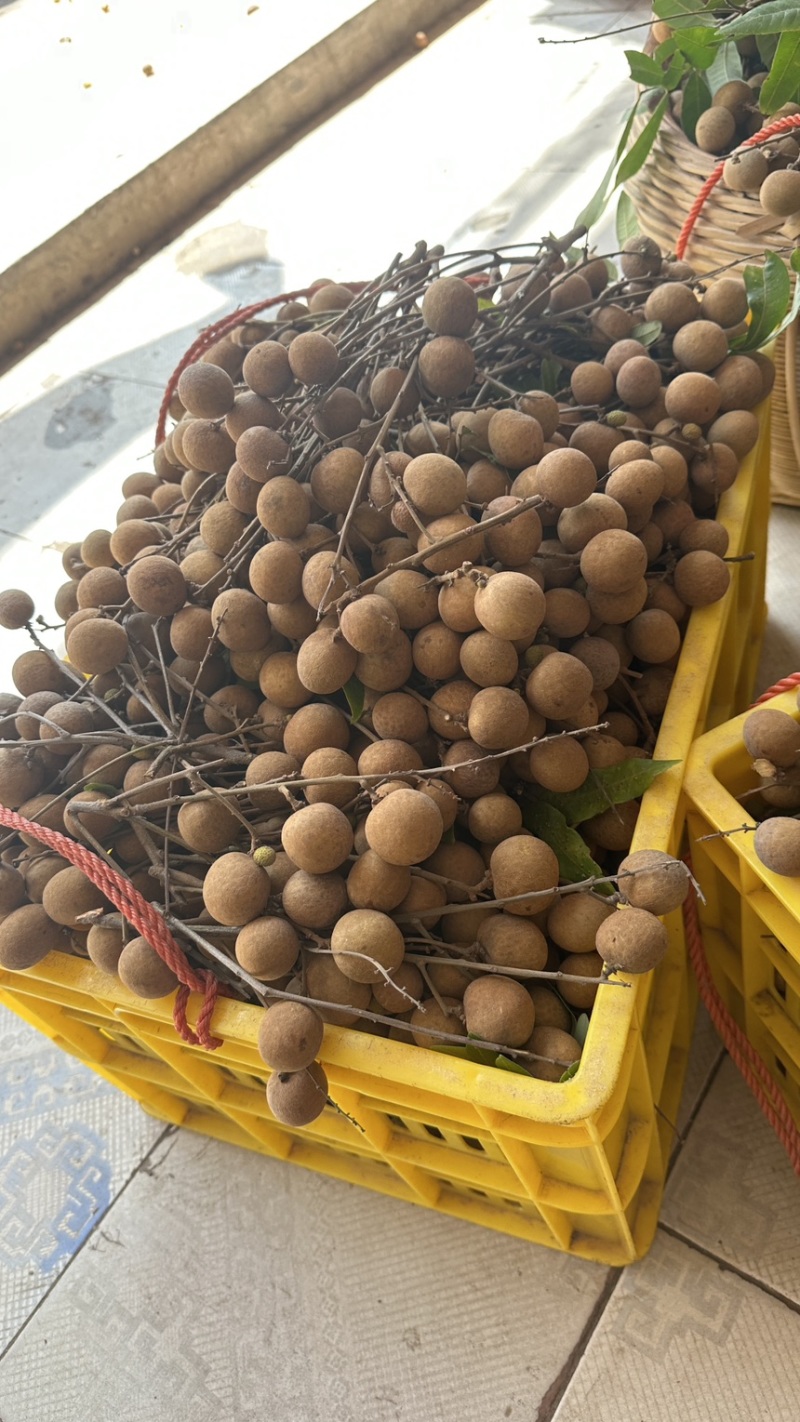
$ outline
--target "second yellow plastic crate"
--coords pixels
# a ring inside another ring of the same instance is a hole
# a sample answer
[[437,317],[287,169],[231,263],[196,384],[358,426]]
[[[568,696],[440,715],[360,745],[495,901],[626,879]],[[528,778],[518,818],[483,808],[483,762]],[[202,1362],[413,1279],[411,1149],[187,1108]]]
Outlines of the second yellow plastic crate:
[[[548,1083],[352,1030],[326,1028],[321,1056],[338,1110],[329,1106],[312,1126],[297,1132],[278,1125],[265,1100],[266,1070],[255,1047],[261,1009],[227,999],[216,1006],[212,1028],[224,1043],[213,1055],[184,1044],[173,1030],[170,1001],[144,1002],[84,961],[54,953],[27,973],[0,972],[0,1000],[165,1121],[593,1261],[620,1266],[644,1254],[653,1239],[691,1039],[695,1002],[687,971],[684,933],[680,913],[669,916],[670,949],[657,972],[599,992],[578,1074],[566,1083]],[[748,702],[757,663],[762,629],[769,471],[768,415],[762,408],[762,439],[722,501],[719,516],[729,530],[731,555],[754,552],[754,560],[735,565],[732,589],[723,601],[692,614],[654,756],[681,762],[657,780],[644,796],[633,847],[681,852],[684,827],[682,788],[685,761],[694,737]]]
[[[745,713],[697,740],[688,761],[685,785],[693,866],[707,903],[698,906],[706,955],[716,987],[730,1013],[751,1042],[800,1125],[800,881],[769,872],[757,857],[751,832],[708,839],[704,838],[755,822],[737,797],[758,783],[742,738]],[[795,690],[772,699],[768,704],[800,719]]]

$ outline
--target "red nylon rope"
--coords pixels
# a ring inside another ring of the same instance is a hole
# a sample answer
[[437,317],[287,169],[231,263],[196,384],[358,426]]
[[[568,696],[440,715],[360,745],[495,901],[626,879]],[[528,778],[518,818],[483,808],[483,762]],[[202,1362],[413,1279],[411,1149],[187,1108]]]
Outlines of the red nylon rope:
[[[676,244],[676,257],[681,260],[685,254],[688,243],[697,220],[708,197],[722,177],[725,159],[715,168],[703,184],[685,220]],[[743,142],[735,152],[753,147],[769,138],[788,131],[800,125],[800,114],[787,116],[770,124]]]
[[[61,833],[32,822],[11,810],[0,808],[0,824],[33,837],[78,867],[103,893],[148,942],[179,980],[180,986],[176,994],[173,1011],[173,1020],[177,1033],[188,1043],[214,1050],[223,1043],[210,1035],[210,1023],[220,985],[211,970],[194,971],[160,914],[139,892],[132,883],[96,854]],[[190,991],[204,994],[204,1000],[198,1017],[196,1033],[186,1021],[186,1007]]]
[[[683,910],[688,950],[701,998],[726,1049],[786,1152],[795,1173],[800,1177],[800,1132],[792,1114],[779,1089],[757,1052],[724,1004],[714,984],[703,944],[695,895],[692,890]],[[754,704],[755,707],[800,684],[800,673],[795,673],[781,680],[762,694]],[[690,856],[685,860],[691,868]]]

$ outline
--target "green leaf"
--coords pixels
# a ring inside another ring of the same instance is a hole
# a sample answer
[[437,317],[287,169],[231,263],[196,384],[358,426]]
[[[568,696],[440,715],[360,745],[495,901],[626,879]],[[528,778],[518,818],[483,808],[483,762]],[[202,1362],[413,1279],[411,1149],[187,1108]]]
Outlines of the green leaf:
[[479,297],[478,300],[478,310],[484,310],[489,309],[493,310],[497,309],[493,300]]
[[706,81],[712,96],[724,84],[733,79],[741,79],[743,75],[742,59],[734,41],[729,41],[719,46],[715,58],[706,71]]
[[[793,322],[800,312],[800,281],[795,280],[794,289],[790,308],[775,332],[775,336],[781,335]],[[790,259],[790,265],[795,274],[800,273],[800,249],[794,249]]]
[[594,225],[602,214],[608,201],[610,185],[618,164],[624,153],[635,117],[638,111],[640,100],[638,97],[627,117],[623,127],[623,131],[609,165],[595,193],[576,220],[576,226],[581,225],[589,229]]
[[[769,2],[758,6],[722,24],[718,31],[723,39],[783,33],[800,30],[800,8],[789,0],[768,0]],[[682,6],[683,0],[678,0],[678,4]]]
[[499,1069],[530,1077],[531,1073],[522,1064],[499,1053],[495,1058],[494,1065]]
[[695,131],[697,122],[702,113],[711,107],[711,92],[703,76],[696,72],[691,74],[684,90],[684,96],[681,114],[681,123],[684,131],[691,142],[695,142]]
[[357,724],[364,712],[365,700],[365,689],[363,684],[353,675],[346,684],[343,689],[350,710],[352,723]]
[[747,331],[730,342],[731,351],[742,352],[758,349],[767,342],[787,313],[791,294],[791,281],[783,261],[777,254],[770,252],[764,255],[763,266],[746,265],[743,272],[750,313],[750,321]]
[[709,6],[705,0],[654,0],[653,11],[656,18],[667,21],[674,31],[695,26],[697,18],[709,18]]
[[[119,786],[115,786],[109,783],[98,781],[93,781],[86,784],[82,790],[96,792],[111,798],[114,797],[120,793]],[[80,797],[80,791],[78,791],[76,796]]]
[[531,1073],[519,1063],[493,1050],[470,1045],[461,1046],[447,1043],[431,1043],[428,1049],[466,1060],[474,1064],[491,1067],[530,1077]]
[[661,65],[654,59],[636,50],[627,50],[624,52],[629,65],[630,77],[633,82],[647,88],[662,87],[664,78],[664,71]]
[[614,186],[619,186],[636,174],[643,166],[652,148],[668,106],[669,95],[664,93],[658,104],[651,114],[642,130],[620,164],[616,174]]
[[[526,828],[550,846],[558,859],[560,879],[568,883],[576,883],[592,877],[602,877],[602,871],[592,858],[581,835],[568,825],[563,812],[542,799],[530,799],[523,802],[523,818]],[[599,886],[599,892],[610,892],[610,886]]]
[[680,86],[689,71],[689,62],[680,51],[678,40],[674,36],[658,45],[652,57],[660,65],[662,74],[661,87],[671,92]]
[[579,1058],[567,1068],[559,1079],[559,1083],[564,1083],[572,1079],[576,1075],[581,1063]]
[[589,1016],[584,1012],[577,1017],[572,1034],[582,1047],[585,1043],[589,1025]]
[[676,36],[679,52],[698,70],[707,70],[716,56],[719,44],[716,32],[708,27],[694,27],[679,30]]
[[541,795],[549,805],[560,811],[569,825],[575,826],[602,813],[612,805],[623,804],[640,797],[658,776],[678,763],[678,761],[659,761],[643,759],[629,759],[615,765],[591,771],[584,785],[575,791],[564,793],[541,791]]
[[632,200],[624,190],[620,195],[617,206],[616,217],[616,235],[620,247],[630,238],[641,234],[637,215]]
[[769,70],[773,61],[779,40],[779,35],[775,34],[758,36],[756,40],[760,58],[762,62],[763,69]]
[[542,361],[541,366],[540,379],[541,389],[546,393],[554,396],[562,383],[563,368],[560,362],[553,357],[545,356]]
[[769,75],[762,86],[759,97],[759,103],[763,113],[772,114],[785,103],[794,100],[800,87],[800,33],[783,33],[780,37]]
[[647,347],[656,343],[660,338],[663,333],[663,327],[661,322],[657,321],[646,321],[636,326],[631,333],[631,337]]

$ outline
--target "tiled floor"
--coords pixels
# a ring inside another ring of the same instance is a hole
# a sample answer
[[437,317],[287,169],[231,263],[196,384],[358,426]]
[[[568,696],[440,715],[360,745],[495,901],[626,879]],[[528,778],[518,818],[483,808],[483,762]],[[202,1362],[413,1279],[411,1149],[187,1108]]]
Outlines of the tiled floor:
[[[1,1422],[415,1422],[761,1422],[795,1422],[800,1412],[794,1365],[800,1343],[800,1238],[797,1179],[702,1013],[699,1020],[659,1235],[647,1260],[622,1272],[593,1266],[222,1145],[166,1129],[7,1013],[0,1021],[0,1413]],[[90,525],[112,519],[121,478],[147,457],[162,382],[198,327],[234,304],[326,272],[336,278],[368,272],[423,232],[431,241],[520,240],[544,227],[567,228],[591,182],[577,173],[581,141],[601,168],[623,96],[614,91],[625,35],[596,52],[549,51],[574,76],[561,101],[558,133],[579,136],[542,152],[536,133],[555,141],[555,123],[525,124],[525,110],[543,112],[542,90],[526,82],[541,54],[520,0],[494,0],[426,55],[311,137],[1,380],[3,474],[0,503],[0,586],[38,584],[43,608],[62,579],[57,549]],[[349,135],[378,144],[401,112],[410,138],[394,152],[396,203],[373,203],[368,222],[342,214],[310,234],[303,203],[313,184],[333,213],[329,161]],[[800,510],[775,509],[769,572],[770,618],[760,685],[800,666]],[[464,160],[463,128],[444,129],[434,152],[422,141],[411,99],[421,76],[431,88],[458,90],[469,119],[474,161]],[[599,8],[576,4],[574,16],[549,3],[539,8],[554,34],[592,29]],[[478,45],[485,65],[479,107],[462,73]],[[22,644],[9,635],[0,644],[0,686]],[[485,121],[493,101],[507,112],[501,144]]]

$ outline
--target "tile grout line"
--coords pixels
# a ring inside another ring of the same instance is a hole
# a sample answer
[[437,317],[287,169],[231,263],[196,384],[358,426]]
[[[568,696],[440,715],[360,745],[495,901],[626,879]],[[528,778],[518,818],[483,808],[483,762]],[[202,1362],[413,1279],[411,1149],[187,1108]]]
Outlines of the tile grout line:
[[608,1271],[604,1284],[576,1343],[563,1366],[541,1400],[534,1422],[551,1422],[560,1404],[574,1375],[575,1371],[602,1319],[615,1290],[625,1271],[621,1268],[613,1268]]
[[107,1219],[132,1182],[145,1166],[154,1152],[170,1135],[174,1135],[176,1129],[168,1123],[149,1149],[131,1172],[118,1191],[114,1199],[99,1217],[90,1232],[71,1256],[63,1269],[59,1272],[5,1347],[0,1350],[0,1365],[43,1305],[66,1275],[73,1262],[80,1256],[87,1245],[95,1236],[98,1230]]
[[674,1227],[660,1221],[657,1228],[669,1237],[683,1244],[718,1265],[720,1269],[733,1274],[744,1282],[752,1285],[796,1314],[800,1315],[800,1302],[790,1298],[769,1284],[736,1265],[714,1253],[711,1249],[698,1243],[682,1233]]
[[719,1055],[713,1064],[690,1112],[682,1132],[676,1136],[676,1141],[669,1159],[665,1176],[665,1187],[668,1182],[678,1161],[682,1154],[688,1140],[692,1127],[714,1084],[724,1061],[728,1055],[724,1047],[720,1046]]

